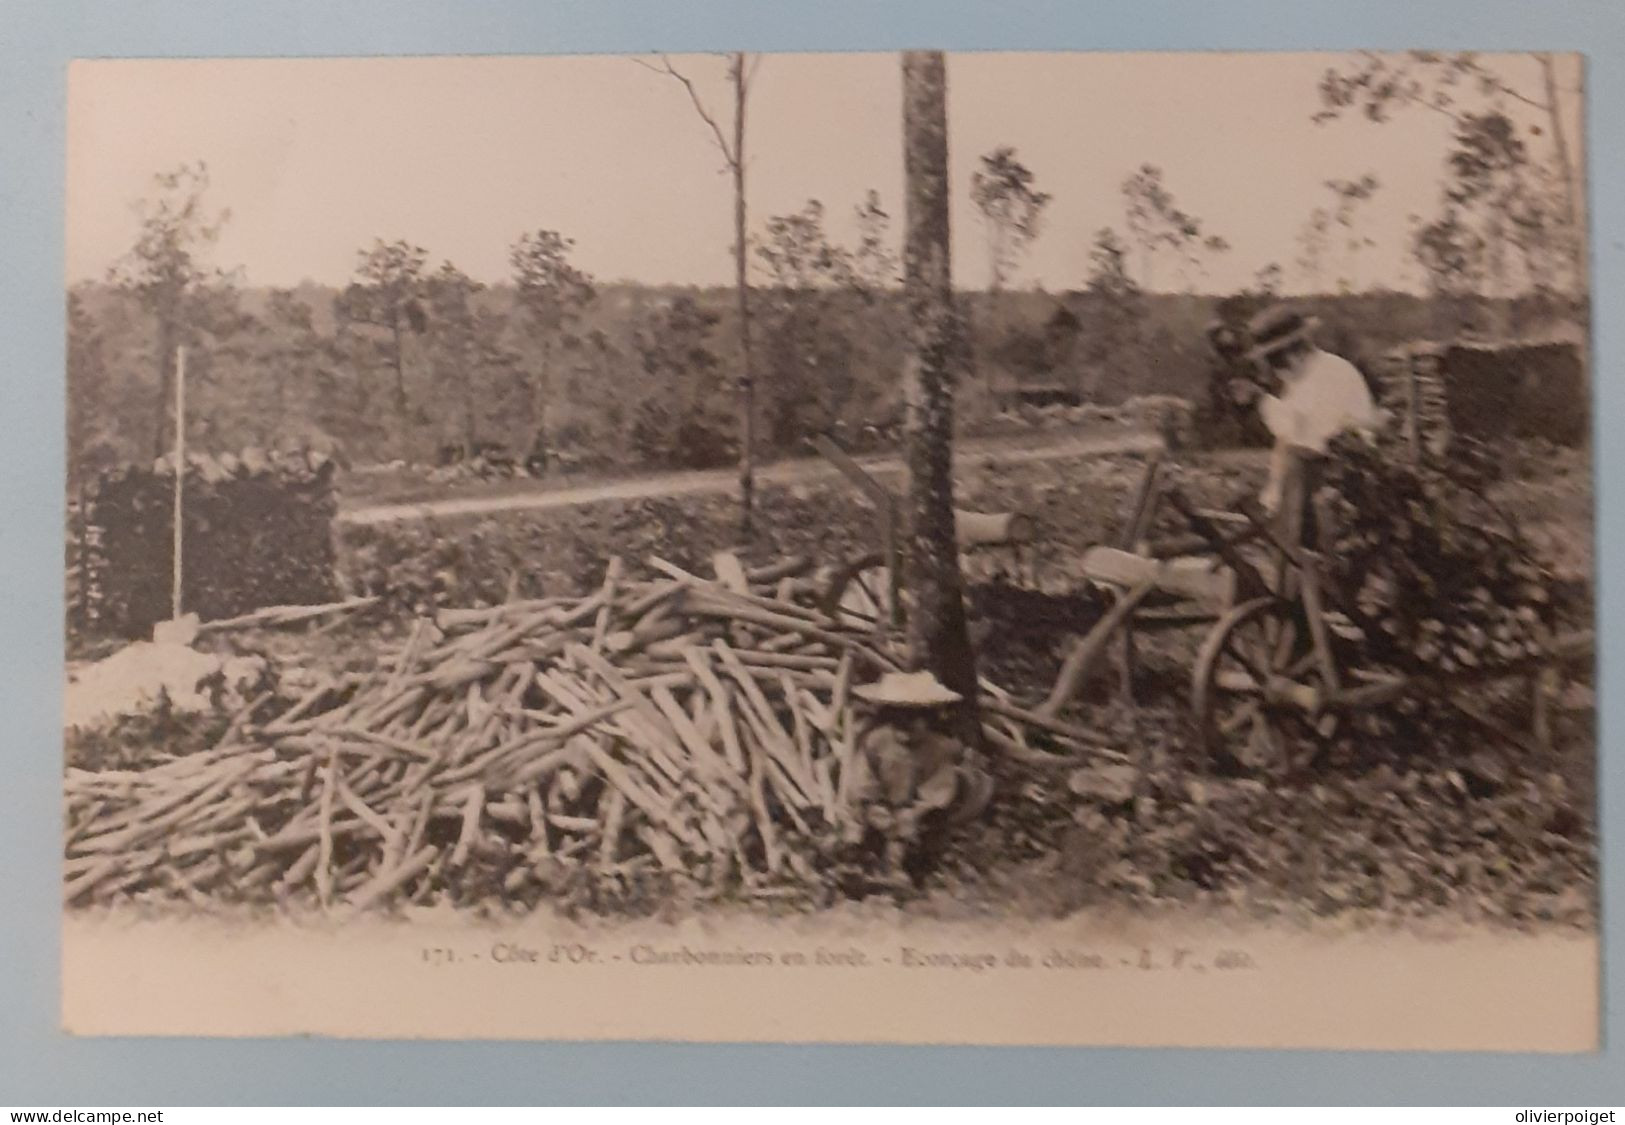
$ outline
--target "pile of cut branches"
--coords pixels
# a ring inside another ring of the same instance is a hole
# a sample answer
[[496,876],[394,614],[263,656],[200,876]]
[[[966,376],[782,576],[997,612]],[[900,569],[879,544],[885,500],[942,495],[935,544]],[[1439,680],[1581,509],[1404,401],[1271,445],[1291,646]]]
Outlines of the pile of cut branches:
[[[519,601],[419,618],[402,646],[369,670],[321,683],[301,698],[243,712],[211,749],[137,771],[68,770],[66,900],[81,903],[152,894],[198,901],[303,902],[355,910],[397,902],[532,901],[582,891],[597,905],[661,897],[676,884],[702,896],[767,897],[864,892],[894,883],[897,826],[922,830],[962,792],[965,776],[917,779],[908,799],[922,807],[898,809],[894,784],[880,785],[865,753],[851,689],[903,663],[893,639],[836,621],[815,608],[805,564],[790,560],[749,572],[725,552],[711,581],[652,559],[658,577],[632,581],[612,559],[601,588],[589,597]],[[1087,751],[1086,733],[1024,711],[989,684],[982,703],[987,742],[1017,755],[1058,757],[1029,747],[1030,730],[1052,748]]]

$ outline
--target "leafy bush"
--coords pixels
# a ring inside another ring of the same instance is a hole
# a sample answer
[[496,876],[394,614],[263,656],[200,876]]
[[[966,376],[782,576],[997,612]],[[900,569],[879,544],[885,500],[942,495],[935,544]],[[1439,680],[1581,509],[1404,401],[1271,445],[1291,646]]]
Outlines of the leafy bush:
[[1543,636],[1556,625],[1551,577],[1517,527],[1485,497],[1497,469],[1496,458],[1484,447],[1459,438],[1448,453],[1427,452],[1413,464],[1391,434],[1374,444],[1353,436],[1337,440],[1326,468],[1322,498],[1328,521],[1330,573],[1343,607],[1361,627],[1363,652],[1374,663],[1415,671],[1430,669],[1446,673],[1510,663],[1539,653]]

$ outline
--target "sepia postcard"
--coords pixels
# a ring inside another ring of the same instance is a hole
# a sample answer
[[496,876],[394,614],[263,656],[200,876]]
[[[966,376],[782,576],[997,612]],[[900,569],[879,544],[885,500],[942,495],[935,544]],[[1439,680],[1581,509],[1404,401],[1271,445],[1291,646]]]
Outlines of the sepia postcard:
[[1592,1051],[1600,1038],[1592,438],[1583,59],[1553,53],[911,53],[76,61],[69,73],[62,1026],[73,1035],[287,1036]]

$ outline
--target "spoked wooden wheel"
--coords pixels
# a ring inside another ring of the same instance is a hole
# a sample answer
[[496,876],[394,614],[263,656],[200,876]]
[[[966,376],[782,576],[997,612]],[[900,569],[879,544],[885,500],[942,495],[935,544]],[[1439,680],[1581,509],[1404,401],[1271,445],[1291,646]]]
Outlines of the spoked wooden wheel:
[[1193,710],[1199,734],[1210,761],[1222,768],[1274,773],[1289,771],[1314,760],[1337,729],[1337,717],[1325,714],[1312,721],[1303,707],[1291,700],[1288,685],[1317,683],[1315,651],[1295,607],[1274,597],[1261,597],[1235,607],[1212,628],[1199,653],[1193,674]]
[[822,611],[839,623],[853,627],[874,629],[888,627],[893,621],[892,584],[890,571],[882,554],[874,553],[852,560],[835,571],[826,587],[821,603]]

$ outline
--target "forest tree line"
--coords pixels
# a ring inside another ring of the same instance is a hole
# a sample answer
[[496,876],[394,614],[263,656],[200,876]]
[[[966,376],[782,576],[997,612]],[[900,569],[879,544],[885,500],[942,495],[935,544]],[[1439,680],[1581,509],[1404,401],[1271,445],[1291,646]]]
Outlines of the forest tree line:
[[[738,458],[735,349],[742,307],[732,290],[606,284],[579,267],[569,234],[542,227],[520,234],[509,247],[509,276],[487,285],[403,237],[358,246],[354,276],[342,287],[255,288],[209,263],[230,213],[214,209],[201,161],[158,175],[140,206],[139,237],[103,280],[75,285],[68,295],[69,462],[75,479],[112,462],[160,458],[171,448],[176,349],[187,347],[188,443],[203,449],[331,443],[353,462],[428,461],[495,442],[515,452],[603,468],[712,467]],[[986,239],[990,287],[959,295],[968,362],[958,389],[961,423],[975,427],[1013,386],[1040,381],[1106,404],[1140,393],[1200,394],[1210,363],[1202,329],[1216,315],[1231,318],[1289,291],[1328,325],[1329,343],[1359,361],[1407,339],[1448,336],[1466,327],[1513,335],[1584,315],[1571,157],[1534,148],[1542,129],[1522,124],[1502,108],[1510,89],[1473,57],[1414,54],[1398,64],[1381,55],[1325,77],[1319,119],[1357,111],[1378,122],[1412,104],[1448,113],[1453,122],[1436,215],[1413,216],[1410,257],[1427,286],[1424,295],[1374,289],[1362,272],[1375,247],[1364,222],[1383,185],[1375,174],[1329,181],[1298,230],[1295,260],[1262,266],[1242,293],[1205,294],[1211,269],[1235,248],[1180,203],[1159,166],[1143,163],[1121,179],[1121,222],[1095,233],[1072,288],[1059,293],[1012,286],[1053,197],[1010,145],[982,155],[968,188]],[[748,236],[756,446],[766,457],[803,453],[808,435],[832,431],[859,445],[895,425],[905,336],[893,215],[871,190],[837,223],[821,200],[761,221]]]

